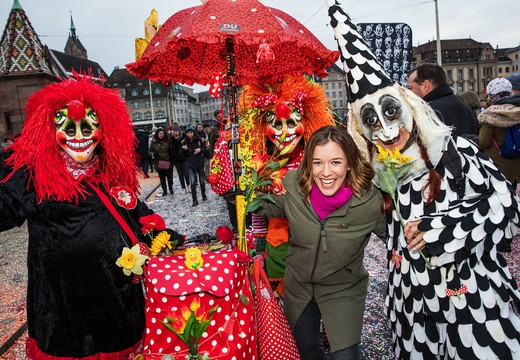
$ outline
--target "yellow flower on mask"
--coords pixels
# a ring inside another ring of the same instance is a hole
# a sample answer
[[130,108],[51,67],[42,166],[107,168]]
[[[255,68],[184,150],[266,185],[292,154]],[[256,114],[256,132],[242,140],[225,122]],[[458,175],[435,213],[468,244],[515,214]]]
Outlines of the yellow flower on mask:
[[139,275],[143,274],[143,270],[142,266],[148,257],[148,256],[140,254],[140,248],[138,243],[131,248],[125,247],[124,246],[121,257],[116,260],[116,265],[123,268],[124,274],[128,276],[133,273]]

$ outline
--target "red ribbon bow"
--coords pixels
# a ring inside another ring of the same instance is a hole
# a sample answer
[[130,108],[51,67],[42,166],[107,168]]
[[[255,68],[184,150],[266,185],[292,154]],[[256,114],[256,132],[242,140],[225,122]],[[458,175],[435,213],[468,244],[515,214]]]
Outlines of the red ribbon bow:
[[394,263],[396,268],[399,268],[402,260],[402,255],[398,255],[396,251],[393,248],[392,251],[392,257],[391,261]]
[[462,295],[468,293],[468,289],[466,285],[463,285],[458,289],[453,290],[448,288],[445,291],[446,296],[450,297],[455,296],[460,299],[460,295]]

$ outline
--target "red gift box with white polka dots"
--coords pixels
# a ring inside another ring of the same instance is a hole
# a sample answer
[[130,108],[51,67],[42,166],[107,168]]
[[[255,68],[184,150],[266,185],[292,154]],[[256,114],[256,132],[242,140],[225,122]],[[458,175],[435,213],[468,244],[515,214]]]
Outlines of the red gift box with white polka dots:
[[177,335],[167,328],[163,323],[171,312],[180,313],[184,306],[189,307],[195,297],[199,298],[201,308],[206,312],[218,304],[218,309],[213,315],[209,326],[202,336],[199,343],[199,353],[213,359],[258,360],[255,320],[251,289],[246,265],[238,262],[236,250],[222,250],[202,254],[203,266],[195,270],[186,268],[184,255],[153,257],[149,260],[145,272],[145,284],[147,292],[147,299],[145,308],[146,326],[143,354],[146,360],[160,360],[165,354],[172,354],[177,359],[185,359],[188,353],[188,348]]

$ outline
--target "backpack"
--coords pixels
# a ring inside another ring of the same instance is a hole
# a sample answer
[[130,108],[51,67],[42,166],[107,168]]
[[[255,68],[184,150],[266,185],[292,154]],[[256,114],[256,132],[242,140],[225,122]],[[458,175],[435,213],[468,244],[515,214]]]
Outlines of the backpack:
[[503,145],[500,151],[500,155],[505,158],[512,159],[520,157],[520,124],[517,124],[510,127],[506,128],[505,140]]

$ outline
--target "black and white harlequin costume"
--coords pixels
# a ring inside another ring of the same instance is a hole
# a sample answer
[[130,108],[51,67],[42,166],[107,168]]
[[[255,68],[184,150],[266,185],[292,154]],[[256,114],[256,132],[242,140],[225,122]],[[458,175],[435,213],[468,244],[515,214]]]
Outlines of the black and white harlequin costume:
[[[520,294],[503,257],[496,249],[499,243],[514,236],[520,221],[519,202],[514,190],[487,155],[466,139],[451,136],[452,129],[442,124],[428,105],[411,92],[397,84],[392,86],[378,64],[370,69],[374,57],[347,16],[335,0],[329,0],[329,13],[342,56],[351,97],[349,130],[359,146],[367,150],[376,172],[382,171],[385,165],[377,160],[376,144],[386,150],[400,149],[403,155],[412,157],[414,164],[398,179],[395,193],[396,205],[388,219],[388,237],[387,241],[389,280],[386,302],[397,359],[520,359],[520,321],[517,314],[520,302]],[[420,220],[417,233],[427,245],[421,250],[429,263],[417,251],[409,249],[397,211],[402,215],[405,224]],[[377,176],[374,181],[377,186],[381,186]]]
[[[400,359],[426,359],[430,358],[455,359],[517,359],[520,355],[519,340],[520,321],[509,304],[520,301],[520,295],[501,254],[496,251],[496,244],[506,238],[511,239],[517,231],[513,223],[519,223],[518,203],[508,187],[503,176],[485,154],[473,144],[461,137],[454,138],[448,137],[446,145],[450,144],[460,158],[464,174],[462,180],[450,172],[451,168],[443,163],[449,160],[442,159],[435,168],[442,177],[441,193],[437,200],[426,207],[421,190],[426,184],[428,175],[426,171],[404,181],[399,188],[396,195],[400,213],[405,222],[421,218],[421,230],[426,231],[425,239],[428,244],[423,251],[431,264],[430,269],[419,253],[407,249],[401,226],[395,209],[388,224],[389,236],[387,240],[389,281],[386,305],[391,324],[396,357]],[[462,288],[464,294],[457,296],[455,292]],[[414,153],[412,148],[406,154]]]

